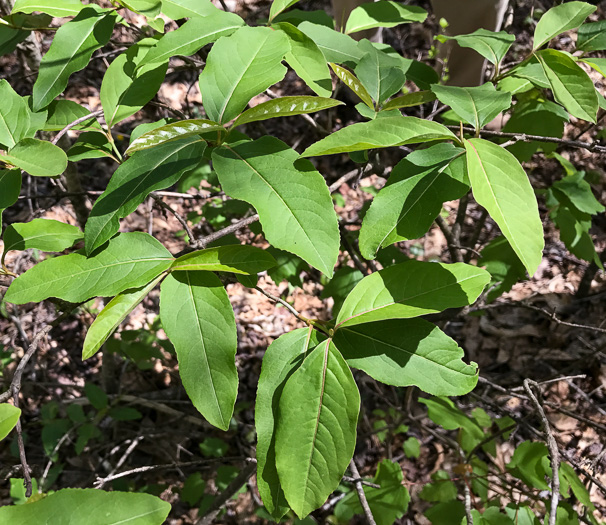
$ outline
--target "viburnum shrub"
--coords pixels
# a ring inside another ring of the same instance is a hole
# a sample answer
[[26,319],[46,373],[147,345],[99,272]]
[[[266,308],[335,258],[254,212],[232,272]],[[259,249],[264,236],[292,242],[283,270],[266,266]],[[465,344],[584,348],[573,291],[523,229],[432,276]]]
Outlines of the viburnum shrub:
[[[538,270],[545,237],[535,191],[521,163],[539,150],[568,163],[554,151],[570,118],[594,123],[606,103],[586,71],[606,72],[606,59],[587,56],[606,49],[606,22],[583,23],[596,7],[576,0],[551,8],[537,22],[531,49],[509,53],[516,36],[482,29],[450,39],[481,54],[489,62],[490,81],[478,87],[449,87],[430,65],[403,56],[390,46],[351,38],[362,30],[426,21],[425,9],[381,0],[355,8],[340,33],[326,13],[289,9],[298,1],[274,0],[268,18],[249,26],[240,16],[217,8],[208,0],[121,0],[84,4],[77,0],[17,0],[11,14],[0,19],[0,51],[7,55],[34,32],[56,30],[50,47],[41,59],[30,96],[18,96],[8,80],[0,80],[0,211],[16,204],[24,176],[51,177],[58,191],[70,195],[63,175],[69,164],[102,157],[114,161],[115,171],[89,213],[76,210],[84,228],[42,218],[6,225],[1,273],[10,284],[2,300],[14,306],[56,299],[65,316],[94,297],[111,298],[88,329],[81,359],[93,357],[140,302],[159,286],[161,326],[175,348],[181,381],[193,405],[211,425],[228,430],[238,392],[236,320],[224,284],[236,281],[255,288],[259,272],[267,272],[277,280],[300,273],[304,265],[334,301],[332,321],[306,319],[289,306],[306,326],[277,337],[264,354],[255,408],[257,486],[267,513],[277,521],[292,510],[301,519],[319,507],[337,489],[354,454],[361,397],[351,368],[393,387],[417,387],[425,393],[430,418],[448,430],[458,429],[464,477],[485,511],[465,509],[440,473],[420,496],[436,505],[427,514],[436,524],[474,519],[481,523],[538,523],[534,512],[577,524],[571,504],[551,497],[511,502],[501,508],[472,475],[487,471],[475,452],[494,453],[494,440],[508,436],[516,422],[463,414],[446,397],[470,393],[478,382],[478,365],[463,361],[463,349],[425,316],[492,300]],[[66,488],[30,504],[0,509],[1,523],[92,523],[93,508],[108,511],[106,523],[162,523],[171,507],[152,495]],[[589,232],[592,215],[604,211],[581,172],[573,169],[549,188],[540,190],[562,239],[572,254],[601,266]],[[132,130],[127,147],[118,138],[122,123],[152,101],[161,88],[173,56],[186,69],[198,70],[202,102],[178,117],[140,124]],[[546,479],[560,478],[561,499],[573,495],[588,510],[583,519],[596,524],[586,489],[568,463],[557,464],[546,444],[525,442],[508,465],[508,472],[533,490],[552,490]],[[229,197],[213,201],[213,207],[236,221],[214,231],[194,235],[191,221],[205,221],[205,206],[198,216],[182,217],[163,200],[163,192],[179,183],[184,192],[205,179],[208,187]],[[172,253],[150,233],[124,230],[124,220],[151,196],[178,218],[186,232],[182,252]],[[404,513],[409,498],[399,465],[385,459],[366,494],[377,523],[391,523]],[[336,212],[333,199],[343,184],[373,172],[390,176],[365,210],[359,230],[352,230]],[[96,51],[111,58],[100,88],[101,109],[93,112],[64,97],[71,75],[87,67]],[[451,262],[426,262],[407,257],[397,243],[424,237],[436,220],[448,239]],[[68,254],[45,257],[24,273],[9,267],[7,252],[31,249]],[[334,116],[344,103],[332,97],[336,86],[357,100],[357,122],[336,129]],[[287,132],[290,116],[310,114],[312,144],[298,150],[288,144],[310,141]],[[483,210],[470,246],[462,246],[461,229],[472,198]],[[354,172],[321,173],[316,167],[332,154],[359,164]],[[276,97],[272,89],[290,70],[299,77],[300,95]],[[548,48],[553,38],[578,27],[576,46],[571,53]],[[264,241],[248,246],[231,235],[259,221]],[[5,403],[0,412],[2,438],[18,423],[19,408]],[[488,215],[503,234],[475,252]],[[345,521],[363,510],[352,492],[339,503]],[[268,119],[284,119],[284,136],[258,135]],[[459,200],[457,220],[451,228],[442,215],[443,202]],[[485,131],[485,126],[501,113],[511,115],[502,133]],[[570,146],[605,151],[604,145],[568,141]],[[117,31],[130,36],[128,45],[110,43]],[[146,18],[145,27],[134,26],[129,11]],[[251,101],[264,92],[275,98],[253,105]],[[50,29],[52,16],[65,18]],[[64,134],[78,132],[73,144]],[[412,455],[419,442],[408,441]],[[493,422],[502,429],[493,436]]]

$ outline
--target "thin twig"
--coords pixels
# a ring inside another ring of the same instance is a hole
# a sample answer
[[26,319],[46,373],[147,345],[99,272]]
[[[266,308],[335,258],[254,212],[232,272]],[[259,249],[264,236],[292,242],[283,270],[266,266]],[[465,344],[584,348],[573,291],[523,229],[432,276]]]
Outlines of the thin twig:
[[350,463],[349,468],[353,475],[356,480],[354,483],[360,502],[369,525],[377,525],[373,515],[367,500],[366,495],[364,491],[362,482],[358,480],[360,480],[360,474],[355,463],[353,457]]
[[195,243],[195,237],[185,218],[180,215],[177,211],[163,201],[161,197],[153,194],[149,194],[159,206],[163,209],[167,211],[172,214],[183,227],[187,234],[189,239],[189,243]]
[[71,129],[81,123],[92,118],[95,118],[103,114],[103,110],[97,110],[75,120],[70,123],[57,133],[57,135],[52,139],[51,143],[56,145],[63,136]]
[[109,478],[116,473],[116,472],[124,463],[137,446],[144,438],[144,436],[137,436],[130,444],[125,451],[115,466],[111,471],[106,479],[98,479],[94,484],[94,488],[101,489],[107,482],[107,478]]
[[255,286],[254,289],[255,289],[264,295],[272,301],[280,304],[288,310],[296,317],[300,320],[304,322],[308,322],[308,319],[304,317],[290,304],[279,297],[274,295],[258,286]]
[[242,219],[226,227],[206,236],[200,238],[191,244],[191,248],[196,249],[204,248],[209,244],[221,238],[238,231],[246,226],[247,226],[259,220],[259,214],[255,214]]
[[[369,482],[361,478],[356,478],[348,476],[343,476],[342,480],[345,482],[352,483],[358,483],[358,482],[362,483],[362,485],[370,487],[377,489],[381,489],[381,486],[377,484]],[[603,450],[606,451],[606,448]]]
[[448,248],[451,258],[453,262],[462,262],[463,258],[460,250],[455,247],[459,245],[455,240],[451,229],[444,219],[444,218],[438,215],[435,220],[436,223],[442,232],[446,239]]

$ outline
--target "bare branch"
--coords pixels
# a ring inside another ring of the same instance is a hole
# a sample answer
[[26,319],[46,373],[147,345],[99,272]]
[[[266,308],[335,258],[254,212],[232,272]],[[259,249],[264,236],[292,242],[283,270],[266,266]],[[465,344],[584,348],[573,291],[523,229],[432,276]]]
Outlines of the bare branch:
[[363,485],[360,479],[360,475],[354,460],[352,457],[349,467],[353,475],[356,480],[354,483],[360,502],[369,525],[377,525],[373,515],[368,503],[366,496],[364,492]]

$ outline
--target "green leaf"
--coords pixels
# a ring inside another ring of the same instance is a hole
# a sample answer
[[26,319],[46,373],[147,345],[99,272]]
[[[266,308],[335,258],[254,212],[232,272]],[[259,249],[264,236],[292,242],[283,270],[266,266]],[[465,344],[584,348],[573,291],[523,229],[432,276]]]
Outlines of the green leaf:
[[420,456],[420,443],[418,439],[411,436],[404,441],[403,446],[404,453],[408,459],[418,459]]
[[530,487],[548,491],[549,486],[544,478],[551,476],[552,472],[549,462],[547,446],[541,442],[534,443],[526,441],[517,446],[511,459],[507,466],[508,470],[511,470],[513,475],[519,478]]
[[327,62],[340,64],[345,63],[356,64],[363,54],[358,48],[357,42],[351,37],[326,26],[305,21],[297,27],[314,41],[322,52]]
[[540,50],[536,55],[550,84],[555,100],[566,108],[570,114],[578,118],[595,123],[598,109],[598,99],[594,85],[587,73],[571,58],[562,52],[550,49]]
[[276,423],[276,464],[279,477],[286,499],[291,507],[301,519],[324,503],[329,495],[336,489],[353,455],[356,437],[356,427],[360,404],[360,396],[350,369],[331,341],[327,340],[316,347],[286,382],[279,403],[279,417]]
[[21,414],[21,410],[13,405],[6,403],[2,403],[0,406],[0,440],[4,439],[11,431],[17,423]]
[[481,258],[478,262],[478,265],[484,267],[491,275],[490,290],[486,298],[487,302],[491,302],[498,297],[512,288],[514,284],[520,280],[525,278],[526,272],[524,266],[505,237],[499,236],[489,243],[481,252]]
[[289,509],[278,478],[275,460],[275,428],[276,420],[279,416],[279,403],[285,383],[288,379],[301,364],[308,349],[319,345],[318,333],[310,328],[300,328],[279,337],[268,347],[263,358],[261,373],[259,378],[255,408],[255,422],[257,437],[256,457],[257,461],[257,486],[265,507],[276,520],[280,519]]
[[16,169],[11,170],[0,170],[0,187],[2,190],[0,193],[0,230],[2,226],[2,214],[5,209],[13,205],[18,199],[21,188],[22,177],[20,170]]
[[198,138],[190,137],[159,145],[150,151],[138,152],[126,160],[114,173],[105,191],[95,202],[85,228],[85,244],[88,255],[104,243],[119,230],[120,220],[133,212],[151,191],[164,189],[177,182],[182,175],[197,166],[206,147],[206,143]]
[[504,31],[494,32],[481,28],[469,34],[453,36],[442,36],[447,40],[455,40],[462,47],[473,49],[493,64],[499,64],[502,60],[515,40],[515,36]]
[[603,76],[606,76],[606,58],[584,58],[579,61],[586,63]]
[[54,17],[65,17],[76,16],[84,7],[80,0],[16,0],[11,13],[15,13],[20,12],[29,14],[35,11],[46,13]]
[[350,14],[345,27],[345,33],[348,34],[370,29],[381,27],[394,27],[403,23],[424,22],[427,16],[427,11],[419,7],[400,4],[392,1],[380,0],[382,1],[364,3],[355,8]]
[[536,57],[537,56],[533,56],[528,63],[515,68],[511,70],[515,78],[520,78],[528,80],[534,85],[539,88],[550,89],[550,84],[544,72],[543,68]]
[[74,162],[85,159],[100,158],[108,157],[115,160],[112,146],[106,134],[99,131],[90,131],[79,134],[78,138],[67,152],[68,160]]
[[566,197],[553,192],[558,197],[564,201],[550,212],[550,217],[554,222],[560,231],[560,238],[564,243],[570,252],[582,259],[589,261],[594,261],[600,268],[602,265],[589,231],[592,225],[591,215],[582,212],[569,204]]
[[576,48],[585,52],[592,51],[600,51],[606,49],[606,20],[602,20],[594,23],[586,23],[580,26],[577,33],[577,37]]
[[412,92],[395,98],[384,104],[382,110],[387,111],[387,110],[404,108],[417,106],[435,100],[436,96],[433,92],[426,90],[428,91],[422,91]]
[[597,9],[596,7],[584,2],[573,1],[560,4],[548,10],[541,18],[535,27],[533,43],[533,51],[537,49],[556,36],[566,31],[576,28],[581,25],[586,18]]
[[166,34],[150,49],[141,62],[139,68],[149,64],[157,63],[164,64],[172,57],[177,55],[184,56],[190,56],[194,54],[207,44],[214,42],[222,36],[228,36],[242,26],[244,22],[238,15],[216,9],[207,16],[200,16],[192,18],[176,30]]
[[335,330],[345,327],[374,321],[397,318],[404,319],[431,313],[436,313],[446,309],[459,307],[473,303],[480,294],[491,277],[483,269],[461,263],[447,264],[410,260],[384,269],[367,276],[354,288],[345,301],[337,319]]
[[300,0],[274,0],[271,5],[269,19],[271,21],[279,14],[290,7],[298,2]]
[[435,482],[425,485],[419,494],[420,499],[431,502],[448,502],[454,500],[456,500],[458,491],[456,486],[448,473],[442,470],[438,470],[437,472],[431,475],[431,479]]
[[110,241],[108,245],[88,258],[81,251],[67,255],[45,260],[18,277],[11,285],[6,293],[5,300],[14,304],[23,304],[29,302],[39,302],[50,297],[55,297],[74,303],[81,302],[96,296],[110,297],[128,289],[142,286],[170,267],[173,259],[170,253],[154,238],[144,233],[135,232],[121,234]]
[[467,153],[468,173],[475,200],[486,209],[503,233],[531,276],[533,275],[541,261],[544,246],[543,229],[534,192],[526,174],[516,158],[504,148],[483,139],[464,140]]
[[144,60],[155,40],[151,39],[145,39],[129,47],[127,51],[119,55],[112,63],[104,75],[100,91],[100,98],[107,124],[110,128],[121,121],[137,112],[155,96],[164,79],[168,64],[168,58],[163,62],[154,61],[146,64]]
[[193,404],[211,424],[223,430],[228,430],[238,389],[238,377],[235,364],[235,356],[237,345],[236,327],[233,311],[226,292],[218,278],[210,272],[200,272],[180,271],[168,275],[161,285],[160,314],[164,330],[175,347],[179,364],[179,373],[186,391]]
[[162,276],[156,278],[146,285],[139,288],[125,290],[114,297],[104,308],[98,315],[88,330],[84,342],[82,352],[82,360],[85,360],[93,356],[102,346],[124,320],[161,280]]
[[24,138],[4,155],[0,155],[0,160],[6,162],[15,166],[34,176],[57,176],[64,172],[67,167],[68,158],[63,150],[50,142],[32,138]]
[[10,149],[18,143],[21,139],[25,137],[30,124],[30,112],[25,99],[19,96],[13,89],[6,79],[0,80],[0,100],[2,100],[2,105],[0,108],[0,145],[4,146],[4,149]]
[[235,120],[232,127],[234,127],[252,122],[266,120],[272,118],[287,116],[291,116],[316,112],[343,104],[343,103],[337,100],[329,98],[309,96],[287,96],[270,100],[257,105],[245,111]]
[[68,525],[72,523],[86,523],[90,525],[162,525],[171,509],[171,505],[157,497],[146,493],[107,492],[95,489],[62,489],[32,502],[22,505],[0,507],[0,522],[9,523],[13,525],[24,525],[35,523],[42,525]]
[[156,127],[133,140],[125,153],[129,155],[137,151],[147,149],[171,141],[206,133],[225,130],[223,126],[215,122],[203,119],[195,119],[191,120],[183,120]]
[[332,62],[329,64],[337,77],[356,95],[370,108],[374,111],[374,104],[372,98],[366,89],[357,77],[350,71]]
[[333,317],[337,315],[346,297],[356,284],[362,280],[363,275],[359,270],[347,266],[343,266],[336,271],[333,278],[324,286],[320,297],[324,299],[332,296],[333,302],[332,312]]
[[476,386],[478,379],[476,363],[468,365],[461,360],[465,353],[454,341],[433,324],[421,319],[391,319],[388,320],[341,328],[335,333],[334,343],[351,367],[362,370],[379,382],[396,386],[407,386],[414,385],[424,391],[433,395],[455,396],[469,393]]
[[286,61],[306,84],[313,91],[319,96],[326,97],[330,97],[332,93],[332,81],[328,67],[324,55],[313,40],[299,29],[290,23],[284,22],[274,25],[286,34],[289,40],[291,50],[285,56]]
[[[43,129],[45,131],[59,131],[75,121],[90,114],[90,111],[74,101],[68,100],[54,100],[48,107],[48,114],[46,122]],[[91,116],[90,119],[84,121],[72,128],[74,130],[92,131],[100,129],[100,125],[94,116]]]
[[253,275],[266,270],[274,266],[276,262],[272,255],[266,251],[249,245],[226,245],[197,251],[184,255],[175,260],[170,271],[196,271],[200,270],[209,271],[221,271],[239,274]]
[[161,0],[119,0],[119,2],[130,10],[138,14],[140,14],[146,17],[148,23],[156,17],[160,12],[162,3]]
[[284,33],[263,27],[243,27],[230,36],[220,38],[212,48],[208,56],[206,65],[200,77],[200,89],[205,110],[210,119],[222,123],[230,121],[240,113],[252,98],[282,79],[287,69],[280,63],[289,49],[288,39]]
[[6,228],[3,238],[4,244],[4,254],[11,250],[23,250],[32,248],[47,252],[60,252],[72,246],[77,241],[83,238],[83,234],[79,228],[59,221],[47,219],[35,219],[27,223],[13,223]]
[[469,123],[478,130],[493,119],[500,113],[508,109],[512,103],[511,94],[506,92],[497,91],[492,83],[487,83],[481,86],[473,87],[446,86],[436,84],[432,86],[432,90],[443,104],[449,105],[452,109],[465,123]]
[[84,386],[84,392],[93,407],[97,410],[102,410],[108,406],[108,396],[101,388],[94,384],[87,381]]
[[442,209],[442,203],[462,197],[469,189],[468,185],[450,175],[448,168],[451,162],[463,153],[463,150],[445,142],[411,153],[394,167],[386,184],[374,199],[363,220],[359,236],[359,245],[362,256],[367,259],[374,259],[379,249],[404,239],[418,239],[427,232]]
[[[599,213],[604,212],[605,208],[595,197],[588,182],[584,180],[585,175],[584,172],[577,172],[561,179],[553,184],[552,189],[564,193],[567,199],[581,212],[592,215]],[[560,197],[557,199],[561,202],[565,201]]]
[[21,29],[15,29],[4,24],[11,23],[19,27],[23,27],[19,25],[20,21],[16,19],[20,17],[26,18],[28,15],[10,15],[10,18],[6,17],[0,18],[0,56],[6,55],[13,52],[16,49],[17,45],[26,39],[30,33],[30,31]]
[[38,111],[47,106],[59,95],[65,90],[69,78],[74,72],[79,71],[88,65],[94,51],[107,44],[111,36],[116,18],[115,12],[98,11],[91,7],[85,7],[75,18],[61,26],[56,32],[49,50],[42,59],[38,76],[33,87],[33,110]]
[[294,253],[330,277],[338,256],[340,240],[337,221],[329,191],[323,178],[308,161],[302,162],[297,160],[298,154],[276,138],[266,136],[254,141],[243,142],[233,146],[224,146],[213,151],[213,164],[225,193],[235,199],[245,200],[256,208],[267,240],[274,246]]
[[355,124],[345,127],[333,133],[329,136],[313,144],[303,152],[302,157],[317,156],[364,150],[375,148],[390,147],[427,142],[435,140],[457,140],[456,136],[441,124],[413,117],[403,116],[393,116]]
[[[561,462],[559,470],[559,476],[562,481],[566,481],[575,497],[586,507],[591,510],[595,510],[595,506],[591,500],[591,498],[587,489],[574,470],[567,462]],[[569,496],[568,491],[561,494],[565,497]]]
[[405,81],[405,76],[404,72],[401,68],[401,61],[378,49],[371,42],[364,40],[357,46],[365,53],[355,68],[355,73],[372,98],[380,104],[396,93],[400,91]]
[[163,14],[174,20],[178,20],[184,18],[191,18],[208,16],[214,13],[217,9],[210,0],[162,0],[162,5],[161,9]]

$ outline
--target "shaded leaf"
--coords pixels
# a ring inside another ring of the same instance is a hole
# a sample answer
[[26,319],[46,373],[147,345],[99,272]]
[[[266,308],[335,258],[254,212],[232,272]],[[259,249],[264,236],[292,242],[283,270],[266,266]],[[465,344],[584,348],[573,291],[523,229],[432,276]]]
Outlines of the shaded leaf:
[[0,193],[0,229],[2,226],[2,212],[7,208],[13,205],[18,199],[21,188],[22,177],[20,170],[16,169],[10,170],[0,170],[0,186],[2,190]]
[[221,271],[239,274],[256,274],[272,267],[276,264],[275,259],[267,251],[248,245],[226,245],[192,252],[177,258],[171,267],[171,271],[197,271],[201,270],[208,271]]
[[427,16],[427,11],[417,6],[404,5],[396,2],[384,0],[374,2],[370,2],[357,6],[350,14],[345,27],[345,33],[348,34],[379,27],[394,27],[403,23],[420,22],[424,22]]
[[[48,107],[48,114],[46,122],[43,128],[44,131],[59,131],[75,121],[90,114],[90,111],[76,102],[69,100],[54,100]],[[81,130],[85,131],[100,130],[100,125],[94,116],[91,116],[90,119],[84,121],[72,128],[74,130]]]
[[79,135],[77,140],[67,152],[68,160],[72,162],[76,162],[80,160],[87,159],[108,157],[115,160],[113,148],[107,136],[103,133],[99,131],[85,132]]
[[482,250],[480,259],[478,265],[484,267],[491,275],[490,290],[486,298],[487,302],[491,302],[504,293],[508,292],[516,282],[526,277],[526,271],[523,264],[518,257],[507,240],[504,236],[499,236],[494,239]]
[[576,48],[585,51],[600,51],[606,49],[606,20],[602,20],[597,22],[583,24],[578,28],[577,37]]
[[430,91],[418,91],[416,92],[412,92],[395,98],[383,105],[383,110],[397,109],[416,106],[435,100],[436,98],[435,94]]

